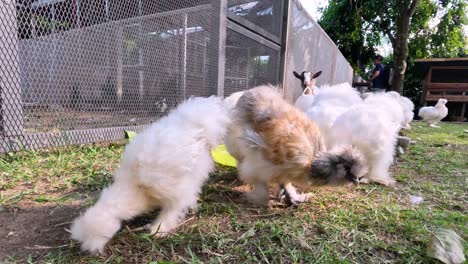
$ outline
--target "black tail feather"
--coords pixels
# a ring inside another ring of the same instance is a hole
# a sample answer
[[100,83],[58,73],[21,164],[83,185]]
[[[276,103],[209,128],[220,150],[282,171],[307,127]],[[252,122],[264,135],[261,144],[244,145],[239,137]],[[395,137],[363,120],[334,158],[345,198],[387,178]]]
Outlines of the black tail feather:
[[312,182],[318,185],[329,184],[337,184],[349,181],[357,184],[362,177],[367,173],[367,167],[360,153],[350,146],[348,147],[336,149],[319,153],[312,163],[310,170],[310,175]]

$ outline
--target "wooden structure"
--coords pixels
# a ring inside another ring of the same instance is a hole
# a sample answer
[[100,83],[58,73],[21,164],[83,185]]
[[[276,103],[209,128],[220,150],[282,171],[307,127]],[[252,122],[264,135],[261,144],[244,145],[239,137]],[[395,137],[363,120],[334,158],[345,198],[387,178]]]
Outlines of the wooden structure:
[[465,116],[466,104],[468,101],[468,58],[436,58],[432,59],[415,59],[415,67],[423,78],[422,85],[422,92],[420,102],[420,106],[425,105],[429,102],[434,102],[441,98],[445,98],[450,102],[462,104],[461,117]]
[[352,85],[352,87],[356,88],[361,94],[365,92],[367,92],[371,91],[372,83],[370,82],[353,82]]
[[455,58],[453,59],[417,59],[415,62],[416,67],[423,76],[423,89],[421,99],[421,104],[424,104],[429,101],[436,101],[440,98],[443,97],[448,100],[454,102],[468,102],[468,58]]

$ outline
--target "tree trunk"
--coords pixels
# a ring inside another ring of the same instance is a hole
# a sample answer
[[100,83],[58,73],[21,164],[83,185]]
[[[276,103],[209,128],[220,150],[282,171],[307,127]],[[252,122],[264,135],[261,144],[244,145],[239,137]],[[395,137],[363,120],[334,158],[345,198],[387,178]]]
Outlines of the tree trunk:
[[393,90],[403,95],[404,82],[405,78],[406,66],[406,62],[408,55],[408,43],[410,27],[410,20],[414,13],[419,0],[412,0],[411,4],[409,8],[402,4],[398,7],[400,8],[399,15],[397,22],[397,30],[396,35],[392,43],[393,47],[393,70],[394,68],[392,79],[392,90]]
[[410,18],[404,15],[400,15],[398,22],[398,29],[397,33],[395,37],[395,44],[393,48],[393,70],[394,68],[392,79],[392,90],[396,91],[401,94],[403,93],[403,89],[405,76],[406,66],[406,60],[408,56],[408,42],[409,34]]

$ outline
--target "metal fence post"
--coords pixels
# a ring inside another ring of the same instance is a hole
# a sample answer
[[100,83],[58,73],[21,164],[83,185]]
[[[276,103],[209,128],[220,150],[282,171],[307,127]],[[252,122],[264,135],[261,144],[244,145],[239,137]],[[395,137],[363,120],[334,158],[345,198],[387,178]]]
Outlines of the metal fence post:
[[290,0],[284,0],[283,2],[282,9],[282,13],[283,11],[282,17],[283,21],[282,22],[281,43],[280,60],[279,75],[279,82],[282,85],[283,89],[287,89],[285,81],[285,77],[287,66],[286,68],[287,48],[287,44],[289,29],[288,31],[289,21],[289,16]]
[[184,12],[183,21],[183,26],[182,30],[183,40],[183,48],[182,69],[182,88],[181,95],[182,101],[186,99],[187,83],[187,58],[188,54],[187,53],[188,37],[187,33],[188,23],[188,14]]
[[116,66],[117,70],[116,75],[116,89],[117,101],[117,105],[121,106],[119,105],[122,103],[123,93],[123,58],[124,54],[123,47],[124,43],[123,32],[123,26],[118,24],[118,28],[116,30],[116,41],[117,45],[116,52]]
[[23,117],[20,79],[19,52],[17,27],[16,8],[14,0],[4,0],[0,2],[0,111],[0,136],[9,137],[23,134]]
[[224,96],[225,67],[226,36],[227,26],[227,0],[212,0],[213,16],[212,30],[210,39],[212,40],[211,46],[213,50],[212,63],[210,63],[210,84],[217,87],[216,91],[213,86],[213,91],[219,96]]

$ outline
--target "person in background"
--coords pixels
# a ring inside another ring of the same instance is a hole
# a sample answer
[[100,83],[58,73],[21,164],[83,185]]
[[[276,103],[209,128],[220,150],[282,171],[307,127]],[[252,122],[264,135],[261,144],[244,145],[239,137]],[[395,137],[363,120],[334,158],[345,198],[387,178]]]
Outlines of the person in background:
[[375,67],[371,76],[369,80],[370,81],[372,82],[372,87],[374,92],[385,92],[386,90],[385,85],[385,81],[384,72],[385,66],[382,64],[383,58],[381,55],[377,55],[374,60],[374,63]]

